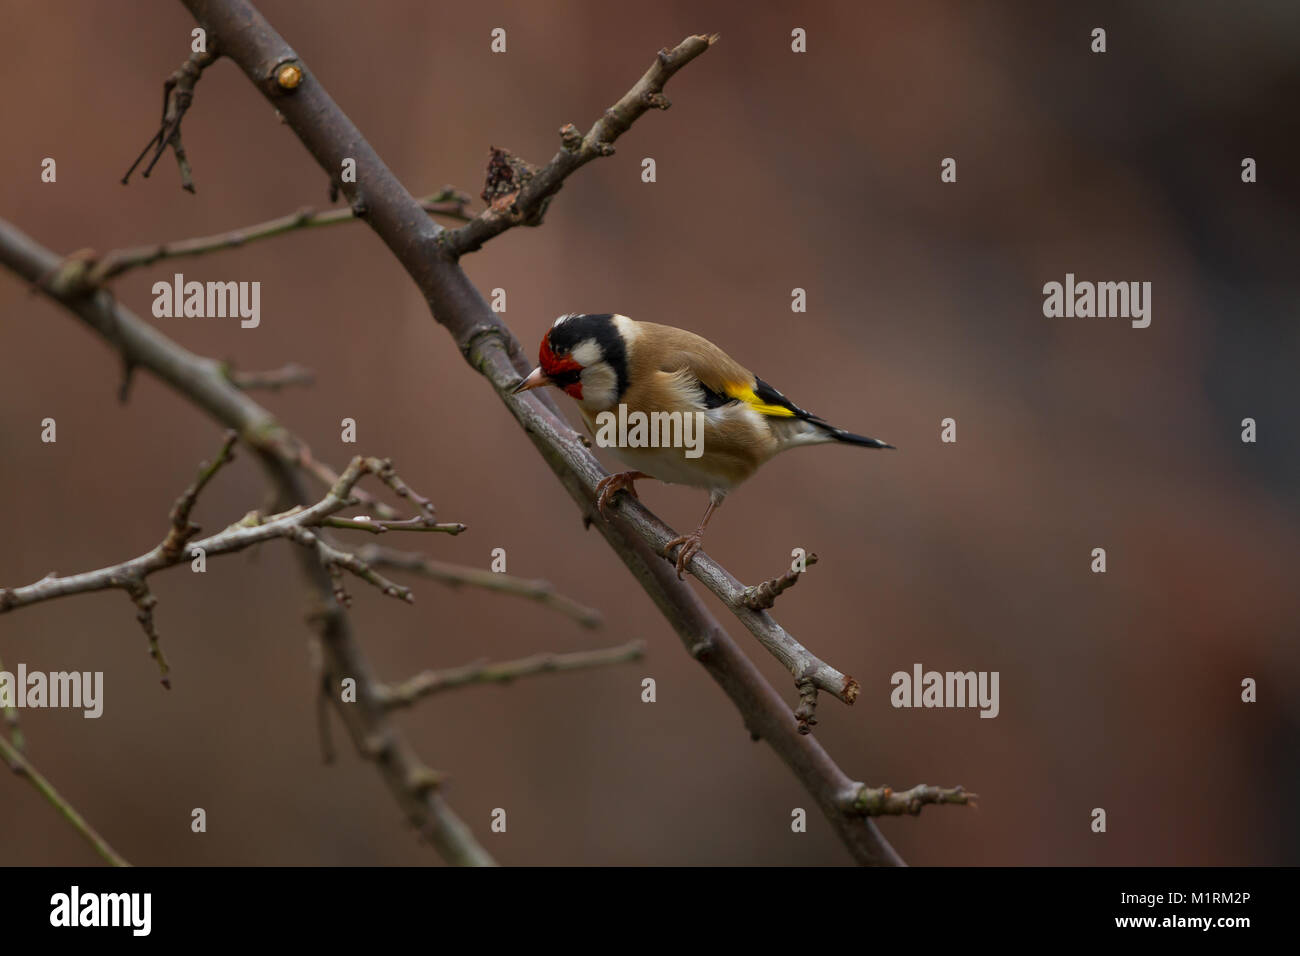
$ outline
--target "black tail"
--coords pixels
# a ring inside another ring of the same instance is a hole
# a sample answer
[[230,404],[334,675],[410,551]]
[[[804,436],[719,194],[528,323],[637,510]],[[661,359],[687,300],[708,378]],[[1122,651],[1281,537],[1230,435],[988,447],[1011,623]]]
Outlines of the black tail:
[[849,444],[865,447],[883,449],[896,449],[893,445],[881,440],[852,433],[819,421],[814,423],[829,433],[838,441]]
[[894,449],[895,446],[880,440],[851,433],[831,425],[821,418],[797,406],[779,391],[761,379],[756,377],[754,392],[761,401],[787,409],[797,418],[807,422],[831,435],[834,439],[845,443],[864,447]]

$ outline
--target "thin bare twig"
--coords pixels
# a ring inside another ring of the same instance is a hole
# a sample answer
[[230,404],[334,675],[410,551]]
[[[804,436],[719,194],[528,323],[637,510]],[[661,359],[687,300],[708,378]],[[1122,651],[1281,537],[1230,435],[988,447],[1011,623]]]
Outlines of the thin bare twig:
[[485,198],[491,197],[489,207],[465,225],[444,233],[438,241],[454,258],[476,250],[486,241],[517,225],[535,226],[541,224],[547,205],[569,175],[593,159],[614,154],[614,141],[649,109],[667,110],[671,104],[663,94],[665,84],[679,70],[704,52],[719,39],[717,34],[688,37],[671,50],[663,49],[641,79],[597,120],[584,136],[572,123],[560,128],[561,149],[546,165],[536,170],[519,163],[505,151],[493,149]]
[[311,370],[295,363],[290,363],[278,369],[258,372],[244,372],[227,367],[224,371],[231,383],[242,390],[266,389],[276,391],[288,386],[309,386],[314,384],[315,376]]
[[[300,439],[292,438],[293,452],[297,466],[313,478],[324,488],[328,488],[337,482],[339,475],[325,462],[315,459],[310,450]],[[358,487],[353,489],[353,497],[368,510],[386,520],[397,520],[399,512],[364,489]]]
[[964,787],[944,788],[926,785],[917,785],[909,790],[897,792],[888,787],[871,788],[862,787],[850,802],[852,811],[869,816],[888,815],[919,815],[925,804],[957,804],[974,806],[979,795],[965,791]]
[[335,597],[344,607],[350,607],[351,599],[343,585],[344,577],[342,572],[346,570],[375,587],[384,594],[414,604],[414,597],[410,589],[396,584],[371,568],[355,555],[334,547],[302,526],[298,526],[289,535],[294,541],[316,551],[322,563],[330,573]]
[[792,568],[784,574],[764,582],[759,585],[746,588],[742,599],[745,606],[753,610],[764,610],[773,607],[778,596],[797,582],[807,568],[817,563],[819,557],[814,553],[808,553],[804,560],[804,568],[799,570]]
[[[95,287],[128,271],[170,259],[199,256],[222,250],[241,248],[251,243],[308,229],[356,221],[354,210],[347,207],[321,210],[306,207],[296,212],[259,223],[217,234],[109,251],[99,258],[87,250],[78,253],[84,265],[82,280],[87,287]],[[472,218],[466,209],[471,197],[449,185],[436,192],[418,200],[426,213],[464,222]]]
[[[137,618],[147,638],[150,656],[158,666],[160,674],[160,682],[165,688],[170,689],[170,668],[161,648],[159,635],[156,628],[153,612],[157,602],[144,580],[143,575],[137,576],[128,573],[122,576],[122,586],[137,608]],[[0,594],[0,611],[8,610],[3,605],[3,594]]]
[[550,582],[540,579],[526,579],[499,572],[436,561],[418,552],[406,552],[371,544],[360,548],[356,554],[373,567],[387,567],[415,572],[452,587],[469,586],[511,594],[532,600],[568,616],[589,628],[599,627],[603,620],[601,613],[557,592]]
[[542,653],[516,660],[497,663],[482,661],[459,667],[424,671],[397,685],[380,684],[376,689],[381,703],[388,708],[408,707],[425,697],[438,692],[473,684],[496,683],[509,683],[521,677],[604,666],[638,660],[644,656],[645,646],[643,641],[634,641],[626,644],[604,649],[559,654]]
[[233,447],[239,436],[233,431],[227,431],[217,456],[210,462],[202,462],[197,478],[176,501],[170,514],[171,528],[162,544],[163,554],[174,559],[188,541],[201,531],[200,526],[190,522],[189,517],[199,495],[207,484],[223,466],[233,460]]
[[121,182],[127,184],[132,173],[152,148],[155,152],[141,175],[148,179],[154,166],[169,145],[173,148],[178,164],[183,189],[195,193],[191,168],[181,141],[181,123],[193,100],[195,86],[203,71],[218,58],[215,47],[207,52],[192,52],[185,62],[164,82],[162,113],[159,128],[124,175]]
[[117,867],[127,867],[131,865],[114,850],[108,843],[31,763],[24,754],[2,736],[0,736],[0,758],[4,759],[15,774],[26,778],[33,786],[87,841],[106,862]]
[[374,519],[367,516],[358,516],[351,518],[331,518],[323,522],[324,526],[330,527],[364,531],[373,534],[381,534],[393,530],[413,532],[443,533],[455,536],[464,532],[467,528],[463,523],[455,522],[442,523],[433,521],[426,516],[417,516],[413,518],[398,520]]
[[351,601],[341,582],[344,569],[391,597],[413,603],[412,591],[385,578],[355,555],[332,546],[311,530],[326,526],[332,514],[356,503],[351,492],[363,475],[375,475],[391,487],[405,489],[405,494],[417,498],[427,513],[433,506],[406,488],[387,459],[355,457],[324,499],[309,507],[296,506],[283,512],[265,517],[254,512],[215,535],[191,541],[198,528],[189,521],[189,514],[201,490],[225,462],[230,461],[235,432],[226,434],[219,455],[200,469],[199,477],[176,502],[171,513],[171,527],[162,544],[141,556],[106,568],[64,577],[50,575],[33,584],[11,589],[0,588],[0,613],[67,595],[115,588],[125,590],[139,609],[138,618],[149,640],[150,652],[159,664],[164,685],[169,686],[168,668],[160,650],[153,615],[156,600],[145,583],[148,575],[183,562],[199,552],[206,558],[236,552],[274,538],[286,538],[313,550],[332,577],[334,596],[346,607]]

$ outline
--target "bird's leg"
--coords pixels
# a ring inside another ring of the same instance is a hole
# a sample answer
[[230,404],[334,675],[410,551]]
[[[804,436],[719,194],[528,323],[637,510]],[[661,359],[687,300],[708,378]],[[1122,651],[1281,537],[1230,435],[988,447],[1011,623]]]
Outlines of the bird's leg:
[[710,492],[709,504],[698,527],[691,534],[677,537],[665,545],[663,555],[671,560],[670,555],[674,547],[681,546],[675,562],[678,578],[682,579],[687,565],[696,552],[700,550],[705,529],[713,513],[725,497],[727,492],[714,490]]
[[597,487],[597,506],[602,516],[608,519],[607,505],[611,497],[621,490],[625,490],[634,498],[639,498],[634,485],[635,480],[653,477],[639,471],[629,471],[606,476],[599,481]]

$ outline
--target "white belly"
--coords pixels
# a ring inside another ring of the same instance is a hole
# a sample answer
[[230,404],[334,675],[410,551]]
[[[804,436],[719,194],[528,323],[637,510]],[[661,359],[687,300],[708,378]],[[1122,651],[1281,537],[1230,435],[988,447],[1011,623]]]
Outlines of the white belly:
[[704,488],[731,488],[729,483],[707,472],[701,465],[701,459],[687,459],[683,448],[651,448],[609,447],[609,451],[632,469],[641,471],[661,481]]

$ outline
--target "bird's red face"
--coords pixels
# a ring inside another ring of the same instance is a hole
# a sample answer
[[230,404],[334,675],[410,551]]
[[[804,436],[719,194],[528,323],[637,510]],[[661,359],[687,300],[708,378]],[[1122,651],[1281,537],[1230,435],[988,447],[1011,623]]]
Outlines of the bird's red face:
[[549,330],[542,340],[539,352],[539,368],[550,383],[560,388],[576,400],[582,400],[582,384],[580,378],[583,366],[568,353],[557,353],[553,347]]
[[571,349],[562,342],[558,348],[552,340],[553,329],[544,336],[539,349],[539,366],[514,389],[515,393],[540,387],[551,385],[559,388],[572,397],[580,401],[584,398],[581,377],[584,366],[572,356]]

